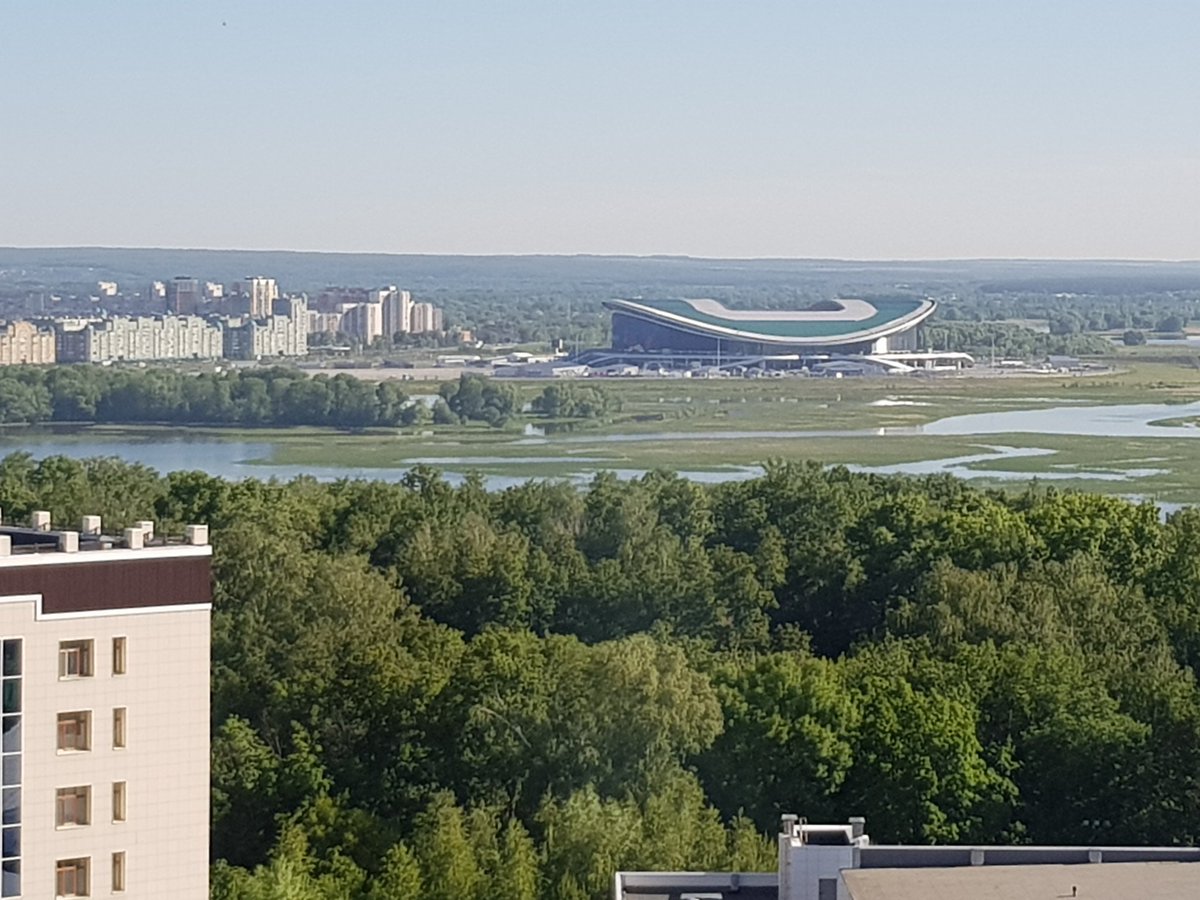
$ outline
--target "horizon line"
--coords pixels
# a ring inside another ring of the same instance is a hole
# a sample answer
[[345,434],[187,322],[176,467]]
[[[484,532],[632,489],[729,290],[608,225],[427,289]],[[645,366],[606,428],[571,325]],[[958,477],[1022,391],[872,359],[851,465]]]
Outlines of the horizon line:
[[381,250],[323,250],[276,248],[156,246],[141,246],[90,244],[65,244],[61,245],[0,245],[0,251],[130,251],[153,252],[242,253],[265,253],[354,256],[497,259],[611,259],[764,262],[863,263],[993,263],[998,262],[1132,264],[1200,264],[1200,258],[1130,257],[980,256],[913,257],[765,256],[711,256],[671,253],[530,252],[512,253],[446,253]]

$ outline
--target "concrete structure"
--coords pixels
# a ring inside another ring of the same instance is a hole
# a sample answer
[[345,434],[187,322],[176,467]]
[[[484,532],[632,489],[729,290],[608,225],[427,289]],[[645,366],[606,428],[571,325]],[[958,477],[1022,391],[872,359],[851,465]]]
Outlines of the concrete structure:
[[178,276],[166,284],[165,294],[166,310],[170,314],[187,316],[194,315],[200,307],[200,291],[197,279],[187,276]]
[[323,333],[328,334],[336,334],[342,330],[342,314],[334,312],[330,313],[324,313],[309,309],[308,315],[309,327],[309,334]]
[[220,358],[223,353],[222,325],[195,316],[118,317],[95,321],[65,320],[56,323],[57,360],[100,363],[119,361],[140,361]]
[[147,538],[144,528],[126,528],[121,536],[104,537],[94,516],[79,530],[49,531],[48,516],[38,516],[39,528],[0,527],[0,649],[3,658],[2,825],[0,831],[0,897],[52,898],[114,895],[142,900],[204,900],[208,897],[210,556],[205,529],[189,530],[190,543]]
[[383,336],[383,305],[380,301],[351,304],[347,304],[342,311],[342,329],[344,333],[358,340],[364,345],[368,345]]
[[252,276],[245,279],[242,284],[242,289],[248,300],[248,315],[254,319],[264,319],[272,315],[275,301],[279,299],[279,292],[275,279],[259,276]]
[[272,314],[263,319],[250,318],[231,321],[224,330],[224,357],[232,359],[259,359],[271,357],[291,357],[308,355],[307,339],[309,332],[309,317],[306,300],[302,297],[289,297],[275,302]]
[[118,294],[118,283],[111,281],[99,281],[97,284],[97,295],[100,297],[105,297],[109,298],[114,297]]
[[410,331],[415,334],[441,331],[443,325],[442,310],[426,302],[413,304]]
[[382,334],[390,340],[398,333],[409,333],[412,329],[412,315],[414,306],[410,292],[406,290],[399,290],[394,285],[371,292],[369,301],[380,303],[382,307]]
[[917,350],[914,329],[932,314],[936,305],[932,300],[913,298],[868,300],[844,298],[826,301],[803,310],[735,310],[709,299],[613,300],[604,303],[612,312],[613,349],[682,352],[697,351],[749,356],[784,353],[886,353],[894,350]]
[[871,844],[862,818],[852,818],[847,825],[811,825],[795,816],[784,816],[778,843],[778,873],[615,873],[614,900],[682,900],[699,897],[708,900],[924,900],[928,898],[986,897],[995,900],[1030,900],[1037,897],[1077,897],[1104,900],[1133,897],[1150,897],[1168,900],[1200,897],[1200,847],[1155,847],[887,845]]
[[206,300],[211,301],[221,300],[224,296],[224,287],[221,283],[213,282],[206,282],[204,288],[204,296]]
[[56,360],[56,344],[54,330],[44,330],[25,320],[19,320],[2,325],[0,329],[0,365],[43,364],[53,364]]

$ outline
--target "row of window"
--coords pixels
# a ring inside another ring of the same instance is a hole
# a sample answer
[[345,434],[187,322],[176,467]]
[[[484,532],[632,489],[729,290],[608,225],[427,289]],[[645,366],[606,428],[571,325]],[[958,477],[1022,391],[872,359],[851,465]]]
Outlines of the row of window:
[[22,748],[22,658],[23,644],[21,638],[5,638],[2,642],[3,721],[3,739],[0,745],[0,784],[2,788],[2,825],[0,829],[0,898],[18,897],[22,894],[21,869],[22,808],[21,804]]
[[[60,712],[57,717],[57,748],[59,752],[73,752],[90,751],[92,747],[92,712],[88,710]],[[117,707],[112,709],[112,745],[114,749],[122,749],[126,747],[127,715],[127,707]]]
[[[61,898],[91,897],[91,857],[81,857],[56,861],[56,897]],[[126,863],[124,851],[113,852],[111,859],[112,872],[111,889],[113,893],[125,892],[126,886]]]
[[[59,642],[59,679],[70,679],[94,676],[94,640],[90,639]],[[112,638],[112,675],[122,675],[126,673],[126,651],[127,641],[124,636]]]
[[[92,820],[92,790],[90,784],[56,789],[56,827],[60,828],[90,825]],[[126,822],[126,781],[112,782],[112,798],[111,817],[113,822]]]

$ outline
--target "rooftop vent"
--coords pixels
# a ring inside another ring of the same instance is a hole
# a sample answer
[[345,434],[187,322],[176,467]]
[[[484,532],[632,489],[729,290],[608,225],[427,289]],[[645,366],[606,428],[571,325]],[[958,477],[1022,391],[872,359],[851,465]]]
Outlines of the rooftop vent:
[[38,531],[49,531],[51,526],[51,515],[49,511],[45,510],[36,510],[31,513],[31,528]]
[[142,549],[144,545],[144,540],[145,532],[139,527],[133,527],[124,529],[124,538],[125,544],[128,549]]
[[96,515],[86,515],[82,517],[80,531],[85,536],[97,536],[101,534],[102,522],[101,517]]

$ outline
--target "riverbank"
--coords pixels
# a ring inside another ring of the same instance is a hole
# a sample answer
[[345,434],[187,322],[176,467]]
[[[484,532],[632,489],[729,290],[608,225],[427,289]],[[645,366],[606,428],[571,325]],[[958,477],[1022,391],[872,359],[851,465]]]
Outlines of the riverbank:
[[544,422],[526,418],[499,430],[480,425],[431,426],[351,432],[312,428],[128,427],[104,426],[4,429],[0,434],[0,454],[24,449],[38,457],[58,453],[73,456],[114,455],[161,470],[199,469],[228,477],[400,477],[415,465],[432,465],[458,478],[473,470],[485,474],[494,488],[542,477],[585,480],[600,469],[635,475],[655,467],[681,471],[703,481],[749,477],[769,459],[808,459],[884,473],[951,474],[1006,489],[1019,488],[1034,477],[1066,487],[1151,497],[1172,502],[1200,502],[1200,429],[1164,426],[1200,417],[1200,369],[1139,362],[1120,372],[1089,378],[1067,376],[862,379],[774,379],[758,381],[604,381],[604,388],[621,399],[621,413],[608,421]]

